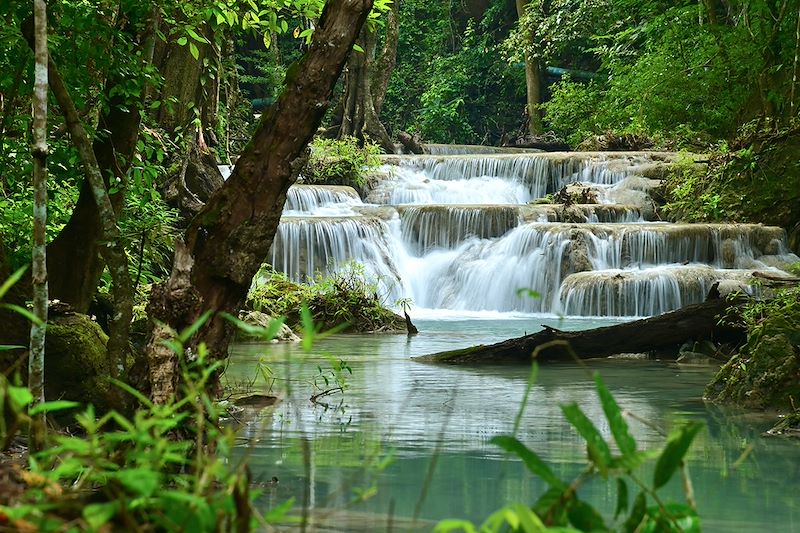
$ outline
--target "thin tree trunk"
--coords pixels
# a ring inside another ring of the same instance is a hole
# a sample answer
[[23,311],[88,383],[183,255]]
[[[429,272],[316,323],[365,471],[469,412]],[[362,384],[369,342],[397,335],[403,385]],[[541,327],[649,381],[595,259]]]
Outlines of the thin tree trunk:
[[[526,80],[527,102],[526,108],[528,116],[528,130],[531,135],[536,136],[542,134],[544,130],[540,109],[541,99],[541,87],[542,83],[541,74],[541,66],[538,60],[526,53],[524,59]],[[521,21],[524,15],[528,0],[516,0],[516,6],[518,17]],[[525,38],[531,42],[536,36],[530,35]]]
[[[289,71],[283,93],[264,115],[253,137],[240,157],[231,176],[209,200],[185,232],[185,246],[177,246],[175,269],[166,284],[154,287],[148,309],[152,318],[167,324],[176,332],[198,320],[206,311],[235,312],[243,303],[253,277],[266,257],[273,240],[287,192],[307,158],[307,145],[317,129],[329,104],[333,89],[372,5],[372,0],[331,0],[326,5],[318,23],[308,53]],[[163,402],[176,393],[176,374],[178,355],[171,352],[162,343],[173,334],[168,328],[158,327],[151,333],[146,350],[150,372],[151,397],[157,402]],[[190,344],[205,342],[213,359],[225,358],[232,331],[222,316],[214,316],[200,331]]]
[[[33,144],[32,149],[33,161],[34,219],[32,264],[33,311],[38,321],[33,323],[31,327],[28,373],[29,387],[34,399],[34,405],[44,401],[44,386],[45,342],[48,308],[48,297],[46,257],[47,181],[47,125],[48,68],[47,18],[45,0],[34,0],[34,13],[35,71],[33,113]],[[30,446],[32,451],[42,449],[45,438],[45,427],[44,412],[33,417],[30,429]]]

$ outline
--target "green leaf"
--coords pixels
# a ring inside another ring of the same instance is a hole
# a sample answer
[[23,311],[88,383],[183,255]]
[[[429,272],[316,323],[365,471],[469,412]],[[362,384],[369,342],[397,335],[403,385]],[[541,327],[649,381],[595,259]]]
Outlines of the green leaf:
[[213,310],[208,310],[203,314],[189,326],[178,335],[178,339],[183,345],[204,325],[213,314]]
[[615,520],[621,513],[627,512],[629,500],[627,483],[621,478],[617,478],[617,502],[615,511],[614,516]]
[[26,387],[9,386],[7,389],[7,394],[15,411],[20,411],[34,400],[34,398],[30,390]]
[[18,345],[0,345],[0,351],[6,351],[13,350],[26,349],[29,347]]
[[23,266],[17,270],[6,279],[0,287],[0,298],[3,298],[13,285],[15,285],[21,278],[27,269],[27,266]]
[[119,501],[114,501],[110,502],[87,504],[82,511],[82,515],[90,527],[92,529],[96,530],[110,521],[114,516],[119,508],[120,504]]
[[43,402],[30,409],[29,414],[31,416],[41,413],[45,413],[75,408],[80,406],[80,403],[72,401],[62,400],[57,400],[55,401]]
[[646,500],[646,496],[644,492],[640,492],[637,496],[630,514],[623,526],[623,531],[630,533],[635,532],[645,516],[647,509]]
[[533,290],[529,288],[517,288],[516,293],[517,297],[521,297],[526,296],[533,299],[541,298],[541,293],[537,291]]
[[264,32],[263,38],[263,42],[266,49],[269,49],[271,45],[271,34],[268,32]]
[[604,412],[615,440],[623,456],[630,456],[636,453],[636,442],[629,432],[629,428],[615,399],[609,391],[603,381],[599,373],[595,373],[595,383],[602,406]]
[[434,533],[449,533],[454,532],[473,533],[477,533],[477,530],[473,523],[466,520],[450,519],[442,520],[434,527]]
[[607,444],[600,433],[594,425],[577,405],[575,402],[567,405],[562,405],[561,408],[567,419],[585,440],[587,444],[590,459],[596,464],[603,475],[606,474],[608,466],[611,461],[611,452]]
[[0,303],[0,308],[5,308],[13,311],[22,316],[26,318],[31,322],[37,325],[42,326],[44,323],[38,317],[28,310],[18,305],[12,304]]
[[161,481],[159,473],[143,468],[137,468],[133,469],[125,469],[115,473],[114,477],[126,488],[137,495],[142,496],[149,497],[159,488]]
[[567,512],[570,521],[575,527],[581,531],[607,531],[603,518],[591,505],[575,498],[569,507]]
[[353,46],[353,50],[357,52],[362,53],[364,52],[364,49],[360,46],[358,44],[354,43]]
[[199,59],[199,51],[196,45],[192,42],[190,43],[189,44],[190,52],[194,59],[197,60]]
[[653,483],[654,489],[658,489],[667,483],[671,478],[675,471],[680,465],[692,442],[704,425],[698,422],[690,422],[672,434],[670,436],[667,443],[656,464]]
[[295,502],[295,498],[289,498],[284,502],[277,506],[269,510],[269,512],[264,515],[264,518],[267,523],[275,523],[283,521],[286,515],[293,507]]
[[546,528],[540,518],[529,508],[521,504],[513,504],[509,507],[513,509],[517,516],[520,525],[525,533],[538,533],[546,531]]
[[187,26],[186,29],[187,32],[195,41],[206,44],[208,43],[208,40],[202,36],[197,33],[193,28]]
[[500,435],[492,438],[490,442],[509,452],[518,456],[525,464],[529,471],[538,476],[549,485],[558,488],[563,491],[567,488],[566,483],[557,477],[535,452],[532,451],[513,436]]
[[186,45],[188,41],[187,37],[183,36],[177,39],[177,44],[180,46],[184,46]]

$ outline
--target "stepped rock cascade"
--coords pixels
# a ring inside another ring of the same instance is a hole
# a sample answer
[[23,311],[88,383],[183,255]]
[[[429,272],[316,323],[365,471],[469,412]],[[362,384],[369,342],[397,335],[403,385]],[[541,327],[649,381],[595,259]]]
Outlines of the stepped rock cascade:
[[[785,232],[780,228],[749,224],[676,224],[646,221],[659,219],[650,193],[659,186],[664,167],[678,157],[668,153],[561,153],[509,152],[459,146],[435,148],[444,155],[384,156],[384,165],[369,177],[365,203],[348,187],[292,186],[270,257],[273,266],[296,280],[312,280],[315,274],[333,272],[349,261],[361,262],[391,304],[396,298],[412,298],[414,308],[436,312],[505,312],[627,317],[655,315],[704,300],[713,284],[754,292],[753,271],[769,271],[771,276],[785,275],[780,268],[800,259],[787,251]],[[569,198],[566,203],[551,203],[553,198]]]

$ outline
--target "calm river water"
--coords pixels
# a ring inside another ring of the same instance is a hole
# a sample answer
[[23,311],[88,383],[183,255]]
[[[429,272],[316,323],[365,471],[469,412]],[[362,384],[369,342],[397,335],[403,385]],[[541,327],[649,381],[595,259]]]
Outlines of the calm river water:
[[[316,342],[311,353],[304,353],[298,344],[238,344],[226,376],[232,386],[255,378],[260,360],[269,367],[276,379],[272,391],[284,395],[284,401],[266,414],[250,418],[241,432],[237,455],[249,455],[254,480],[266,485],[259,503],[265,511],[291,498],[322,526],[317,531],[431,531],[437,519],[464,518],[479,522],[507,502],[533,503],[544,488],[541,481],[529,475],[517,460],[505,457],[489,440],[497,434],[510,434],[526,385],[529,369],[514,367],[453,367],[416,363],[411,357],[503,339],[537,331],[542,323],[562,329],[580,329],[602,325],[596,320],[506,316],[491,318],[416,319],[421,334],[411,338],[404,335],[338,335]],[[751,414],[720,409],[702,402],[702,392],[714,369],[702,366],[680,366],[670,362],[609,359],[587,362],[590,371],[599,371],[622,407],[666,431],[687,420],[701,420],[707,425],[690,452],[690,468],[704,531],[800,531],[800,444],[758,436],[769,424]],[[585,466],[585,445],[563,417],[558,405],[575,400],[610,439],[590,372],[576,364],[544,365],[530,395],[518,437],[547,460],[562,477],[571,479]],[[311,404],[314,380],[325,385],[320,375],[341,359],[349,365],[346,392],[321,398],[328,406]],[[592,482],[581,489],[579,494],[610,514],[616,500],[616,487]],[[658,446],[664,439],[652,428],[631,419],[631,429],[641,448]],[[682,496],[675,479],[663,491],[668,498]],[[733,465],[750,445],[753,453],[738,466]],[[254,392],[266,392],[263,380],[254,385]]]

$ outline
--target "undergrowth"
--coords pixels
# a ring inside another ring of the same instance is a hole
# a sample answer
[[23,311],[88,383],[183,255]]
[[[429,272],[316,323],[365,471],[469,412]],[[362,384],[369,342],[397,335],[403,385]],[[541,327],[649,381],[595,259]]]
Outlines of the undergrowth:
[[766,300],[754,300],[744,307],[741,317],[747,329],[747,340],[736,355],[723,366],[706,389],[706,394],[710,399],[750,408],[767,408],[787,412],[796,411],[800,402],[800,286],[777,291],[773,298]]
[[309,284],[297,283],[266,265],[258,273],[248,296],[248,305],[254,310],[263,312],[273,316],[287,316],[287,324],[294,329],[300,324],[300,310],[303,303],[308,305],[315,323],[326,329],[338,328],[347,331],[370,332],[402,330],[405,322],[385,305],[377,284],[367,280],[362,264],[348,263],[340,270],[326,276],[319,275]]
[[307,164],[301,173],[303,182],[309,184],[340,185],[350,186],[362,192],[366,185],[366,176],[369,170],[373,169],[381,163],[376,155],[381,153],[379,146],[372,143],[367,143],[361,146],[355,137],[346,137],[342,139],[333,139],[315,138],[311,144],[311,155]]

